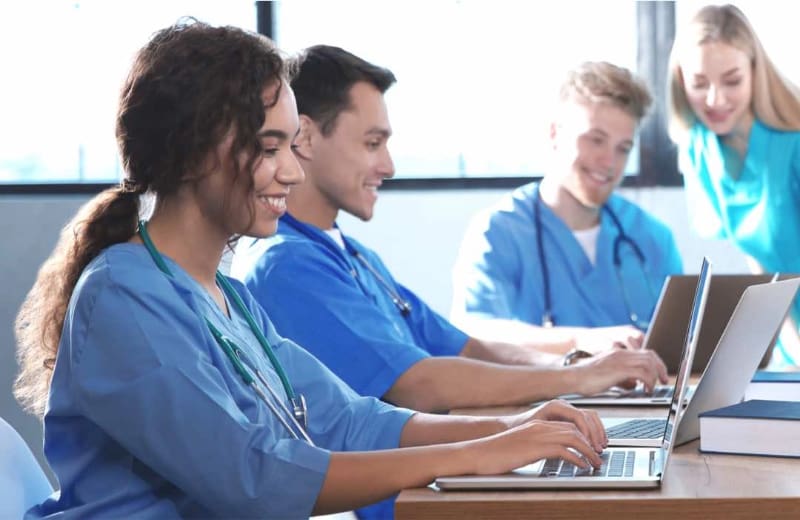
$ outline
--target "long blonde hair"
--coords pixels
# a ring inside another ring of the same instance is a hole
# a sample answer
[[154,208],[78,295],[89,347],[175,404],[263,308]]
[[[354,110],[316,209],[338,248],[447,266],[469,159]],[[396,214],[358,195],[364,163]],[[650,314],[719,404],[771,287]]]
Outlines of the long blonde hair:
[[671,51],[668,74],[669,135],[675,141],[680,142],[697,119],[687,99],[683,83],[683,76],[679,61],[684,52],[701,45],[718,42],[730,45],[747,54],[751,61],[753,77],[752,109],[757,119],[769,127],[782,130],[800,130],[800,90],[780,73],[766,53],[751,24],[739,8],[729,5],[708,5],[699,10],[684,29],[678,31]]

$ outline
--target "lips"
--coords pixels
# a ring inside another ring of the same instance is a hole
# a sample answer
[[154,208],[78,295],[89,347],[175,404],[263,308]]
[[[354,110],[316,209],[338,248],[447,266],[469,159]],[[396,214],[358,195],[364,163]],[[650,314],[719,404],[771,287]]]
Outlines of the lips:
[[724,123],[728,118],[731,112],[727,111],[706,111],[705,114],[709,122],[716,124]]
[[286,209],[286,199],[285,195],[261,195],[263,196],[258,196],[258,200],[263,204],[268,207],[271,211],[277,214],[281,214],[285,213]]

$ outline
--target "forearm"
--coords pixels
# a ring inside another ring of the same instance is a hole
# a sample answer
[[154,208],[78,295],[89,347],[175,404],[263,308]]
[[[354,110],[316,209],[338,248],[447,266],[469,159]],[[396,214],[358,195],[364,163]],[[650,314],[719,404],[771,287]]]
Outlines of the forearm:
[[330,464],[324,482],[313,511],[314,515],[351,510],[384,499],[403,489],[426,486],[438,476],[454,475],[472,472],[470,462],[462,445],[456,444],[409,448],[368,452],[337,452],[331,454]]
[[[494,342],[499,342],[512,345],[538,355],[562,355],[576,346],[576,332],[581,328],[559,327],[549,328],[509,319],[477,319],[464,328],[468,333],[485,341]],[[492,361],[504,362],[498,358]]]
[[467,342],[459,355],[463,357],[496,363],[515,365],[536,365],[541,366],[558,365],[562,358],[562,354],[555,354],[544,352],[524,345],[471,337]]
[[506,416],[483,416],[443,415],[423,413],[417,413],[407,421],[402,431],[400,441],[400,447],[409,447],[439,444],[469,440],[484,437],[505,431],[509,426]]
[[391,403],[420,411],[441,411],[460,408],[529,404],[533,402],[576,391],[579,380],[577,370],[571,369],[503,365],[458,357],[433,357],[419,361],[403,374],[383,397]]

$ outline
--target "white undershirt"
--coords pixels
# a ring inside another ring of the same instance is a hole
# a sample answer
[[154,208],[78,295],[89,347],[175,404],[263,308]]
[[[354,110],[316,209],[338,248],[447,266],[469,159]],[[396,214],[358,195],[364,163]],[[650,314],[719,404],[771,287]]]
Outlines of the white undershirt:
[[596,252],[597,240],[600,228],[600,226],[598,225],[589,229],[577,231],[573,231],[574,236],[584,251],[590,262],[594,265],[596,261]]
[[338,244],[341,249],[345,249],[344,243],[341,232],[338,228],[332,228],[323,231]]

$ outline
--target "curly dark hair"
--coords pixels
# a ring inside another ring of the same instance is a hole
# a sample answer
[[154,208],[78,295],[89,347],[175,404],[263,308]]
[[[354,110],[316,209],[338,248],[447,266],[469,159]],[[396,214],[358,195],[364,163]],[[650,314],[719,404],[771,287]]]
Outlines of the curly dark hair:
[[[34,285],[21,306],[15,326],[21,370],[15,383],[15,396],[29,411],[41,415],[44,410],[50,381],[70,297],[81,274],[89,262],[110,245],[130,240],[136,232],[140,209],[140,194],[153,193],[157,199],[173,195],[183,183],[196,182],[204,173],[203,166],[225,135],[234,134],[229,156],[233,176],[248,175],[250,184],[260,149],[258,133],[264,122],[266,108],[276,103],[285,77],[284,61],[276,47],[266,37],[234,27],[215,27],[187,17],[154,34],[151,39],[137,54],[121,92],[117,116],[116,135],[126,177],[118,187],[110,188],[89,201],[65,227],[51,256],[43,263]],[[274,97],[266,106],[262,96],[265,89],[276,85]]]

